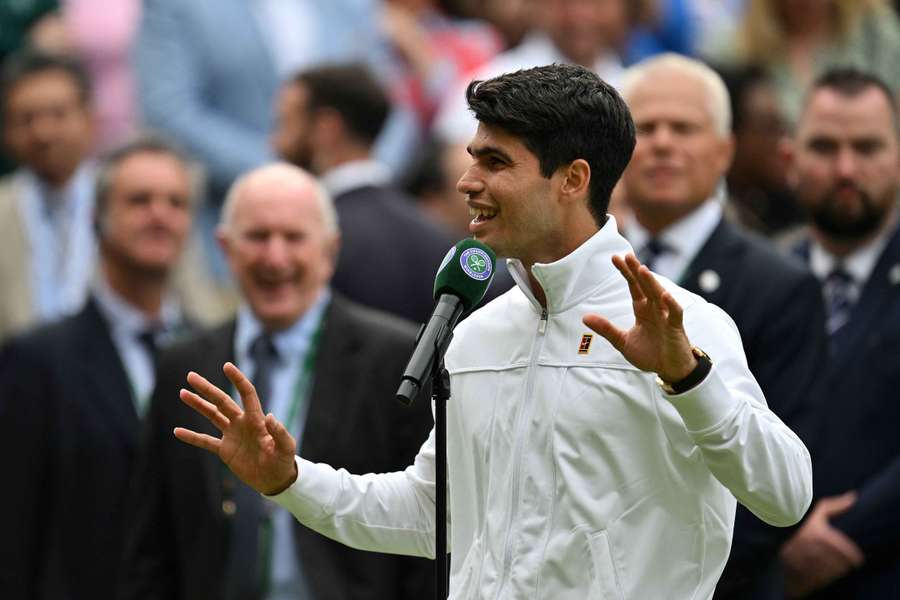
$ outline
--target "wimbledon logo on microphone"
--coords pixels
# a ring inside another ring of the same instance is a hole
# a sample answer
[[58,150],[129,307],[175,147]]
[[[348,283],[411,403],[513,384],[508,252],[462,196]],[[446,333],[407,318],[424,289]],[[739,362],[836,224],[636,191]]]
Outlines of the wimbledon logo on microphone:
[[483,281],[489,278],[492,272],[492,266],[490,257],[484,251],[479,248],[468,248],[462,252],[460,259],[460,264],[464,272],[471,278],[479,281]]

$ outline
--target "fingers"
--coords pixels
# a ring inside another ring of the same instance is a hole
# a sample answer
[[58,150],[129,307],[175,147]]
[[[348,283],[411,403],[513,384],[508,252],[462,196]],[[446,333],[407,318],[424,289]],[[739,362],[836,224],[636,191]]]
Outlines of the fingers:
[[248,414],[264,417],[259,399],[256,392],[255,388],[248,378],[231,362],[228,362],[224,365],[223,370],[226,376],[231,382],[240,395],[245,410]]
[[202,434],[177,426],[174,430],[174,436],[183,442],[208,451],[218,456],[221,444],[221,440],[206,434]]
[[624,258],[620,256],[614,255],[612,259],[613,264],[627,281],[630,293],[633,301],[638,302],[644,300],[645,296],[640,285],[637,283],[636,274],[632,272],[631,264],[626,260],[630,257],[637,261],[633,255],[628,255]]
[[650,270],[643,266],[633,254],[629,254],[624,258],[643,294],[650,302],[661,303],[665,290]]
[[856,493],[852,490],[838,496],[827,497],[819,501],[818,510],[827,518],[837,516],[847,511],[852,507],[856,500]]
[[200,395],[210,402],[217,406],[224,416],[230,420],[234,419],[242,414],[242,410],[229,395],[200,375],[192,371],[188,373],[187,380],[190,385],[199,392]]
[[222,414],[214,404],[208,402],[198,395],[186,389],[181,389],[179,396],[183,402],[205,417],[219,430],[223,431],[230,425],[230,421]]
[[588,327],[609,341],[612,346],[621,353],[625,344],[626,332],[617,328],[608,320],[596,314],[588,314],[583,317],[583,323]]
[[284,426],[275,418],[273,414],[269,413],[265,419],[265,423],[266,429],[273,439],[275,444],[276,451],[280,454],[290,454],[292,457],[296,452],[296,442]]
[[856,543],[840,531],[830,526],[824,533],[823,537],[828,546],[838,554],[848,563],[854,567],[858,567],[862,565],[865,559],[864,555]]
[[664,292],[662,296],[662,303],[667,309],[667,321],[669,326],[676,329],[683,329],[683,309],[669,292]]

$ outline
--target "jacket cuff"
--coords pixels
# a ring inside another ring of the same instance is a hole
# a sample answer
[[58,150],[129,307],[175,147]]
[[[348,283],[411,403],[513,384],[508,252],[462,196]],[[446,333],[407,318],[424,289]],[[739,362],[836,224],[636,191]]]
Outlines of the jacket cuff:
[[689,390],[680,394],[662,394],[678,411],[689,433],[700,433],[714,428],[728,417],[735,409],[732,399],[732,395],[718,375],[714,362],[712,368],[702,381]]
[[304,520],[317,520],[322,518],[328,513],[328,509],[333,503],[335,493],[339,487],[338,476],[335,470],[326,465],[314,463],[303,459],[297,456],[296,461],[298,472],[298,476],[294,483],[276,496],[263,496],[286,509],[299,519]]

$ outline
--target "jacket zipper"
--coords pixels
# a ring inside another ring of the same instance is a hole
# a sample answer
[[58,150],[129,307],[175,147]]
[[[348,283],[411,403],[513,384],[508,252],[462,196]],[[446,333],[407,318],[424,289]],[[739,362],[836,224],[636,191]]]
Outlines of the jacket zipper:
[[509,578],[512,556],[510,541],[514,518],[519,500],[520,475],[522,467],[522,448],[525,436],[524,431],[527,427],[526,416],[531,403],[532,391],[536,369],[536,362],[543,344],[547,323],[548,314],[546,308],[542,308],[541,315],[538,327],[538,335],[533,346],[529,366],[530,370],[526,381],[525,396],[517,418],[515,441],[513,456],[514,469],[512,476],[512,494],[504,544],[504,554],[502,575],[496,598],[499,599]]

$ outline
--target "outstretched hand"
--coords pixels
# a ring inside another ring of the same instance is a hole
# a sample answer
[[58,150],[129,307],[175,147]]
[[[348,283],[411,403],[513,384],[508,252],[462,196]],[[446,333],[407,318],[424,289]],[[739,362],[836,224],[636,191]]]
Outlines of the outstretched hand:
[[183,388],[180,392],[180,399],[210,421],[223,434],[220,438],[179,427],[175,428],[174,433],[179,440],[215,454],[231,469],[240,480],[263,494],[272,495],[279,493],[291,485],[298,476],[295,460],[296,442],[283,425],[271,414],[264,415],[255,388],[246,376],[231,362],[224,365],[224,372],[240,395],[243,409],[225,392],[195,372],[190,372],[186,380],[199,394]]
[[582,322],[609,341],[631,364],[644,371],[654,372],[666,382],[676,382],[687,376],[696,366],[697,362],[683,327],[683,310],[671,294],[667,292],[654,276],[632,253],[624,257],[613,256],[612,262],[627,281],[632,299],[635,322],[632,328],[626,331],[617,328],[605,318],[595,314],[585,315]]

